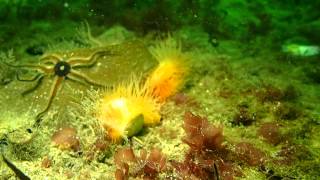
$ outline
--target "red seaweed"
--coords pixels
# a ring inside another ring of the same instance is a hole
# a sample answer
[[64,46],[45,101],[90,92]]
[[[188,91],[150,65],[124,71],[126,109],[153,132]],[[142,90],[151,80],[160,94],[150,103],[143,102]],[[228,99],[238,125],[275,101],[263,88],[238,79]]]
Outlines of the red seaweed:
[[242,160],[251,166],[261,166],[266,160],[266,156],[264,152],[263,152],[259,149],[255,147],[252,144],[244,142],[243,142],[236,144],[236,152],[241,160]]
[[75,151],[79,151],[80,150],[80,146],[79,137],[77,136],[77,132],[75,128],[69,127],[65,127],[61,128],[53,134],[51,139],[54,145],[63,150],[71,149]]
[[114,156],[114,161],[118,168],[115,173],[115,176],[117,180],[125,180],[129,178],[130,177],[142,177],[145,179],[153,179],[157,177],[159,173],[164,171],[166,168],[166,158],[164,154],[158,149],[155,148],[150,151],[149,155],[145,149],[140,150],[140,156],[136,156],[131,148],[123,148],[118,150]]
[[178,93],[176,94],[171,98],[177,106],[178,105],[186,105],[192,107],[199,107],[199,104],[191,97],[190,97],[187,95],[183,93]]
[[283,141],[283,136],[280,131],[280,127],[279,124],[271,122],[267,123],[265,123],[261,125],[258,131],[258,135],[262,136],[265,141],[273,145],[276,145]]
[[215,126],[209,123],[207,119],[195,115],[190,112],[186,112],[184,118],[184,125],[183,127],[187,135],[183,140],[184,142],[190,146],[192,150],[198,151],[207,150],[214,150],[221,149],[222,147],[223,137],[222,132],[222,128],[215,127]]
[[224,140],[222,128],[210,124],[208,120],[199,116],[194,115],[190,112],[186,112],[184,116],[184,125],[183,127],[186,133],[186,137],[182,140],[190,147],[189,151],[185,156],[185,160],[181,162],[172,161],[171,163],[174,168],[180,179],[213,179],[211,180],[220,179],[232,179],[236,176],[241,176],[242,174],[239,169],[234,166],[232,161],[230,161],[232,157],[232,152],[230,151],[222,144]]

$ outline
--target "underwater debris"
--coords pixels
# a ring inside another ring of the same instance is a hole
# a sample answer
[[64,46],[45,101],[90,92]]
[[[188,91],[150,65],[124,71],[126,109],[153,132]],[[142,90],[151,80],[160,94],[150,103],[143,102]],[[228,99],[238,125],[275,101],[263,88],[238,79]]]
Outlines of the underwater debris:
[[64,127],[62,128],[61,128],[53,134],[51,139],[53,144],[62,150],[68,150],[70,149],[74,151],[79,151],[80,149],[80,145],[79,138],[77,135],[77,130],[71,127]]
[[140,156],[136,156],[131,148],[122,148],[117,150],[116,154],[114,156],[114,161],[118,168],[117,169],[115,173],[115,176],[117,180],[122,180],[127,179],[130,177],[142,177],[145,179],[155,179],[158,175],[159,173],[164,171],[166,168],[166,158],[164,154],[162,154],[160,150],[155,148],[150,151],[149,156],[147,152],[145,149],[140,150]]
[[156,68],[147,79],[146,84],[152,95],[156,98],[161,102],[165,101],[169,97],[173,95],[178,92],[179,88],[181,88],[184,82],[184,80],[188,72],[188,65],[187,67],[188,57],[183,53],[182,53],[180,44],[175,40],[169,36],[168,38],[157,45],[150,48],[150,51],[159,63],[159,64]]
[[10,161],[2,154],[2,158],[3,160],[6,164],[15,174],[20,180],[31,180],[30,178],[19,169]]

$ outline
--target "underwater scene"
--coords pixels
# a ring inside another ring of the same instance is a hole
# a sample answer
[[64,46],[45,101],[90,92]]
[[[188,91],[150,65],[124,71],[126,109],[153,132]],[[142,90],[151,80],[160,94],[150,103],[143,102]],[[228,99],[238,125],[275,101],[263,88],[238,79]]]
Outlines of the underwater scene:
[[0,0],[0,180],[139,180],[238,180],[320,180],[320,1],[311,0],[141,0]]

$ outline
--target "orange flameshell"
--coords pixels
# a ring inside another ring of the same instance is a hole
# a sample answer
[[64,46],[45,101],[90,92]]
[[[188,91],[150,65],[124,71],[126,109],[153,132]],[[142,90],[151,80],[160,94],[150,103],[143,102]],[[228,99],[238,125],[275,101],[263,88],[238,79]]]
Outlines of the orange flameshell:
[[157,98],[161,102],[165,101],[169,97],[175,94],[183,84],[188,71],[187,60],[188,59],[186,55],[182,53],[180,45],[173,38],[169,37],[169,38],[165,40],[156,46],[152,47],[150,50],[154,57],[158,60],[159,64],[146,81],[146,85],[155,98]]

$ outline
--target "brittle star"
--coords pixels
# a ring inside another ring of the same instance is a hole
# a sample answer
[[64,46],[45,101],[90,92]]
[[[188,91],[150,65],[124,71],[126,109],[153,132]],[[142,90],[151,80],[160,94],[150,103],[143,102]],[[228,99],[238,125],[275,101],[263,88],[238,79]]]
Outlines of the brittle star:
[[67,80],[68,79],[79,82],[84,81],[89,84],[96,86],[100,86],[105,87],[105,85],[99,83],[82,74],[78,71],[74,69],[76,68],[91,67],[96,64],[98,58],[106,55],[110,55],[110,52],[106,50],[98,50],[94,52],[89,56],[84,58],[82,57],[71,57],[66,59],[57,54],[50,54],[43,57],[39,60],[43,63],[34,65],[32,64],[18,65],[14,65],[6,63],[9,66],[19,68],[35,69],[38,73],[35,77],[27,80],[25,79],[21,79],[18,74],[16,78],[20,81],[36,81],[35,86],[23,92],[22,95],[25,95],[38,88],[41,83],[43,78],[46,76],[54,75],[54,82],[50,92],[49,99],[45,109],[40,112],[36,117],[36,121],[34,126],[38,126],[42,120],[43,115],[48,111],[54,99],[63,80]]

